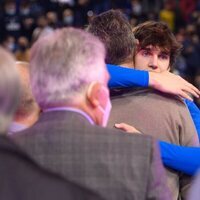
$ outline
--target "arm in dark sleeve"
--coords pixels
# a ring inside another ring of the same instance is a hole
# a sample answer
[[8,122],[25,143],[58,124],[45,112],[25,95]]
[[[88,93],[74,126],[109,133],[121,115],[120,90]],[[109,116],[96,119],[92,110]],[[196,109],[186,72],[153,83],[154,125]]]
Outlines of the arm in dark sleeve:
[[159,142],[162,160],[164,164],[165,165],[176,170],[180,171],[189,175],[194,175],[199,168],[200,170],[200,147],[185,147],[171,144],[164,142],[160,141],[162,142]]
[[149,83],[149,73],[146,71],[137,70],[129,68],[122,67],[114,65],[107,64],[107,68],[110,75],[109,87],[111,88],[120,87],[131,87],[136,86],[147,87]]

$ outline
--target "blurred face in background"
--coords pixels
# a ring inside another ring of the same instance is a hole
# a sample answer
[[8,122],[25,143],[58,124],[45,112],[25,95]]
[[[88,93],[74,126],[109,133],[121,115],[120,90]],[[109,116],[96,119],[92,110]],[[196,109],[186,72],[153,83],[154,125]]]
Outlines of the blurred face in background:
[[14,15],[16,12],[16,6],[14,1],[12,2],[13,1],[7,2],[5,5],[5,9],[4,7],[6,14],[10,15]]
[[73,10],[68,8],[69,9],[65,9],[63,12],[63,20],[64,24],[69,26],[73,24],[74,20],[74,15]]

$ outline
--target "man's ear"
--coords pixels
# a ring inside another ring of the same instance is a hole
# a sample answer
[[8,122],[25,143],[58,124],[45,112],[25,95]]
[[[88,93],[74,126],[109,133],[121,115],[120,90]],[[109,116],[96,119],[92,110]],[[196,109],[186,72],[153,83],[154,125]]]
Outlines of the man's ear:
[[94,108],[99,106],[100,104],[99,100],[102,86],[102,84],[98,82],[93,82],[89,85],[86,95],[87,99],[92,107],[94,107]]

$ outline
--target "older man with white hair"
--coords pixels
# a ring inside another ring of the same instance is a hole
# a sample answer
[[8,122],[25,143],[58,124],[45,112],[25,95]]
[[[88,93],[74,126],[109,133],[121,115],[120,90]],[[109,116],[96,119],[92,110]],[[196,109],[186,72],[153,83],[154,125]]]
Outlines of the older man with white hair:
[[8,128],[15,110],[17,108],[17,104],[19,97],[19,79],[17,71],[15,65],[15,60],[10,54],[0,47],[0,164],[1,162],[0,169],[0,199],[13,200],[19,199],[22,200],[53,200],[57,199],[62,200],[71,199],[76,200],[80,199],[89,200],[97,199],[100,200],[102,199],[99,195],[92,192],[76,185],[59,176],[40,167],[34,162],[11,141],[6,135]]
[[71,28],[59,29],[45,37],[40,38],[31,48],[30,72],[32,90],[36,100],[43,111],[38,120],[32,127],[12,136],[15,142],[17,143],[42,166],[61,175],[77,184],[96,192],[105,199],[111,200],[124,199],[170,199],[170,195],[166,186],[166,181],[157,146],[155,142],[151,137],[139,135],[129,135],[117,130],[103,128],[107,123],[111,107],[109,93],[107,86],[109,77],[105,64],[105,48],[98,38],[82,30]]

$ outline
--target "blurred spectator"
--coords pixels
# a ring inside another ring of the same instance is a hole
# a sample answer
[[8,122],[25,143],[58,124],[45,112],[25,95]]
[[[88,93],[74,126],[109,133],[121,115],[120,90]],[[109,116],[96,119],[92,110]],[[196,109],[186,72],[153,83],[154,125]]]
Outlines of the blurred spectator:
[[196,33],[196,28],[194,24],[191,24],[186,26],[186,37],[183,43],[183,54],[186,60],[187,67],[187,71],[186,72],[189,78],[190,82],[194,82],[194,79],[195,75],[197,72],[200,65],[200,49],[199,38],[197,34]]
[[138,18],[134,16],[131,16],[129,21],[130,21],[131,26],[134,27],[138,24]]
[[5,40],[3,41],[2,46],[6,49],[11,52],[15,52],[17,48],[16,42],[14,41],[16,41],[14,37],[10,36],[7,36]]
[[30,58],[29,46],[29,42],[27,38],[22,36],[18,39],[18,49],[15,54],[17,60],[20,61],[24,61],[29,62]]
[[61,24],[58,20],[58,17],[56,12],[50,11],[48,13],[47,11],[46,17],[49,28],[50,27],[53,29],[57,28],[61,26]]
[[138,0],[131,0],[131,2],[132,14],[135,16],[140,17],[142,13],[142,6],[140,1]]
[[36,27],[33,32],[32,38],[32,42],[33,42],[37,40],[39,36],[44,36],[52,32],[53,30],[53,28],[48,25],[48,20],[47,22],[46,16],[42,15],[38,17],[36,23]]
[[21,31],[23,36],[25,36],[30,42],[32,37],[33,31],[35,27],[34,19],[30,17],[30,18],[28,17],[24,19],[22,19],[22,26]]
[[164,7],[160,12],[159,14],[160,20],[166,22],[171,30],[174,31],[175,27],[175,14],[174,10],[175,6],[173,1],[168,1],[170,0],[166,1],[164,4]]
[[62,14],[62,19],[64,27],[65,26],[73,26],[74,24],[74,13],[72,9],[68,8],[64,10]]
[[31,15],[35,18],[40,15],[42,15],[45,11],[45,10],[42,6],[42,2],[43,2],[42,0],[39,4],[39,1],[35,0],[31,0],[33,1],[30,1],[30,5]]
[[19,9],[19,13],[21,21],[21,35],[25,36],[30,41],[31,41],[31,37],[34,29],[35,24],[34,23],[34,18],[31,11],[31,6],[30,2],[26,1],[23,1],[20,5]]
[[81,27],[86,24],[88,23],[87,18],[87,13],[90,9],[91,11],[91,1],[89,0],[77,0],[77,1],[74,12],[75,21],[73,22],[76,24],[73,24],[77,27]]
[[[57,0],[59,3],[66,4],[69,6],[73,6],[75,2],[73,1],[75,0]],[[55,0],[55,2],[56,2],[56,1]]]
[[19,11],[20,16],[25,18],[26,17],[30,17],[31,15],[31,11],[30,2],[28,1],[24,1],[20,4]]
[[179,6],[181,10],[183,19],[186,21],[184,22],[189,22],[189,18],[192,12],[195,10],[196,6],[196,0],[179,0]]
[[20,36],[21,26],[20,18],[18,14],[17,13],[15,1],[11,0],[5,2],[3,13],[3,27],[2,27],[4,31],[4,36],[5,36],[9,35],[14,37],[16,39]]
[[[186,79],[187,79],[187,75],[186,72],[187,66],[185,58],[181,55],[176,59],[176,61],[174,65],[173,73],[177,74]],[[183,42],[185,38],[184,32],[180,32],[182,31],[179,32],[175,35],[178,42],[182,44],[183,44]]]

